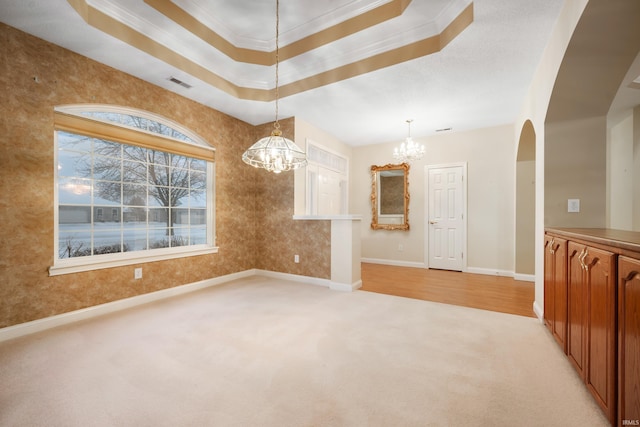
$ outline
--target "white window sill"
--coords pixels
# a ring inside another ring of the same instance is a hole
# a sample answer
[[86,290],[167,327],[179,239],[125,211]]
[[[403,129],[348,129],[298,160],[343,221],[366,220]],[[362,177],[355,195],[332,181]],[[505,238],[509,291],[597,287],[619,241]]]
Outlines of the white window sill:
[[123,254],[105,255],[59,260],[49,268],[49,275],[54,276],[124,266],[179,258],[218,253],[218,247],[204,246],[198,247],[194,247],[164,250],[162,249],[141,253],[132,252]]

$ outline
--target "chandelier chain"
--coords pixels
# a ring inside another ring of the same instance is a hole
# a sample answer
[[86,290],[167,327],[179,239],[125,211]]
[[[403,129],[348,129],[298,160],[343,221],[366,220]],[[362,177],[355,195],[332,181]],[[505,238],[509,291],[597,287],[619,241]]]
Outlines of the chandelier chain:
[[276,0],[276,25],[275,48],[275,118],[274,129],[280,129],[279,119],[278,121],[279,107],[279,49],[279,0]]
[[305,152],[296,145],[295,142],[282,136],[279,121],[279,27],[280,20],[279,15],[279,0],[276,1],[275,74],[275,117],[274,128],[270,135],[259,140],[243,153],[242,160],[246,163],[257,168],[262,168],[266,170],[277,174],[286,171],[293,170],[307,166],[307,161]]

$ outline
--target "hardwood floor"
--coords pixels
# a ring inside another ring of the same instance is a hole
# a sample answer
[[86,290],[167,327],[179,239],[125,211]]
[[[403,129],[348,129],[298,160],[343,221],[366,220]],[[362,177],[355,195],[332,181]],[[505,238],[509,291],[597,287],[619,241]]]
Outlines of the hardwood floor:
[[532,317],[536,317],[533,311],[534,293],[534,283],[530,282],[520,281],[505,277],[446,271],[362,263],[362,280],[363,284],[361,290],[475,308]]

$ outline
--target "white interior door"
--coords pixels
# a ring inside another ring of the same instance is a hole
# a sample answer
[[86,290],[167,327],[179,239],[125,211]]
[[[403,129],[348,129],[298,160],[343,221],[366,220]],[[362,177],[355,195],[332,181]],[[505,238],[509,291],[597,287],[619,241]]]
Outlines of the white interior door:
[[428,210],[427,226],[428,240],[428,268],[463,271],[466,233],[465,228],[466,221],[465,192],[464,177],[466,169],[464,165],[454,165],[450,166],[428,166]]

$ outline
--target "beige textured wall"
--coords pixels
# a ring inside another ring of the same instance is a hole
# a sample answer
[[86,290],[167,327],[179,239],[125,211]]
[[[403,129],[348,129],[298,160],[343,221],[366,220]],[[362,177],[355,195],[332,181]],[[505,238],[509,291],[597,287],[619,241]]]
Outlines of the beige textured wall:
[[[545,155],[545,225],[556,227],[606,227],[606,116],[546,124]],[[576,213],[567,212],[568,199],[580,199],[580,212]]]
[[633,186],[632,190],[633,204],[633,220],[632,229],[636,231],[640,231],[640,106],[636,106],[633,111],[634,120],[633,129]]
[[[331,275],[331,221],[305,220],[293,220],[294,210],[294,173],[275,174],[262,170],[257,170],[256,183],[256,201],[255,206],[258,222],[255,241],[256,253],[256,268],[273,271],[286,272],[293,274],[330,279]],[[282,135],[292,140],[294,132],[294,119],[280,120]],[[269,135],[273,128],[273,123],[257,126],[254,135],[255,140]],[[294,263],[295,254],[299,255],[300,263]]]
[[634,209],[633,211],[634,197],[628,197],[633,194],[635,169],[633,165],[634,159],[633,152],[634,114],[633,110],[628,110],[623,114],[613,117],[609,116],[607,122],[608,129],[607,144],[607,227],[625,230],[633,230]]
[[[291,174],[278,177],[245,165],[241,160],[242,152],[255,141],[260,132],[251,125],[4,25],[0,23],[0,80],[3,100],[0,104],[0,220],[5,234],[0,245],[0,328],[141,294],[254,268],[327,278],[330,274],[327,224],[292,224],[293,198],[293,178]],[[53,263],[54,226],[53,217],[54,166],[53,161],[53,106],[72,103],[94,103],[117,104],[151,111],[181,123],[209,141],[216,149],[216,233],[220,253],[144,264],[144,279],[133,281],[133,266],[48,277],[48,269]],[[293,265],[283,248],[292,242],[305,264]],[[259,256],[263,250],[272,253],[267,257]],[[308,237],[306,233],[319,233],[319,237]],[[285,235],[290,236],[286,243],[281,240]],[[266,193],[266,199],[255,197]]]
[[516,167],[516,243],[515,266],[515,273],[525,275],[535,275],[535,269],[535,169],[536,163],[534,159],[529,161],[518,161]]

